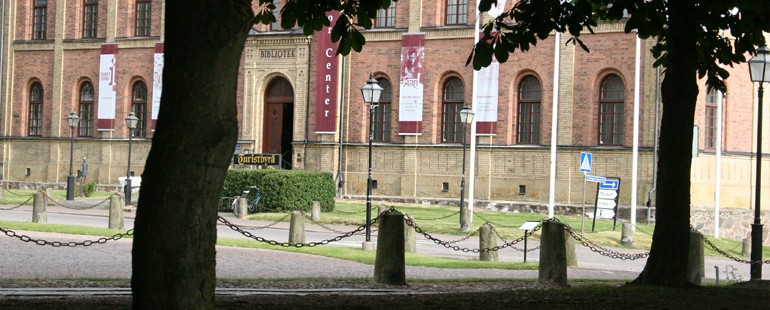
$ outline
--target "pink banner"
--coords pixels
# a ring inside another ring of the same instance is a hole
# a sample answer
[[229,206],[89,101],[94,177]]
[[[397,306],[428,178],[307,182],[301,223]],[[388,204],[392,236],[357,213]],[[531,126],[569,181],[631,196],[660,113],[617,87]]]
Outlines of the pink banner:
[[[339,74],[339,70],[338,59],[336,55],[337,44],[331,41],[330,27],[324,27],[318,34],[318,41],[316,69],[315,112],[315,132],[321,134],[332,134],[336,132],[337,106],[337,94]],[[333,27],[339,14],[337,11],[325,13]]]
[[399,135],[421,134],[421,130],[423,106],[424,86],[424,66],[425,50],[424,46],[425,34],[405,34],[402,36],[401,59],[400,86],[399,111]]
[[97,126],[97,130],[110,130],[114,129],[115,116],[116,110],[116,55],[118,51],[118,44],[103,44],[101,48],[98,91]]

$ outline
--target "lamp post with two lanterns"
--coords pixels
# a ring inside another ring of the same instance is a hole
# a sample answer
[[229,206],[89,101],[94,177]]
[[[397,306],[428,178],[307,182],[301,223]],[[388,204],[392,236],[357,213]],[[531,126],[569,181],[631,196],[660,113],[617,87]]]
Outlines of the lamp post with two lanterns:
[[757,96],[757,101],[758,105],[757,112],[756,169],[755,194],[755,212],[754,221],[751,227],[751,257],[750,276],[751,280],[760,280],[762,271],[762,235],[763,226],[760,219],[761,203],[761,176],[762,154],[762,143],[763,91],[763,84],[770,81],[770,50],[765,45],[756,50],[756,55],[748,61],[751,80],[758,83]]
[[383,89],[378,83],[376,79],[373,77],[373,73],[370,73],[370,77],[365,86],[360,89],[365,103],[369,105],[369,127],[368,150],[368,174],[366,200],[366,242],[371,242],[371,211],[372,189],[372,151],[373,129],[373,117],[379,102],[380,95]]

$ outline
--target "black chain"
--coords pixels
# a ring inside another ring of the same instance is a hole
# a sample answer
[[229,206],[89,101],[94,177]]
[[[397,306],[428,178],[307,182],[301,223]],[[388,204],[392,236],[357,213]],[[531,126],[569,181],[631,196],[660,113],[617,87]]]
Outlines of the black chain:
[[[339,241],[352,236],[362,231],[366,228],[366,225],[361,225],[356,229],[339,236],[329,239],[323,240],[319,242],[301,243],[280,242],[273,240],[269,240],[262,237],[255,236],[249,232],[242,229],[239,226],[232,223],[220,216],[217,220],[246,237],[265,243],[272,245],[276,245],[284,247],[293,247],[297,248],[306,247],[314,247],[320,245],[326,245],[330,243]],[[379,217],[372,220],[370,224],[374,224],[378,219]]]
[[493,222],[494,221],[489,220],[478,213],[474,211],[473,214],[486,222],[490,223],[492,225],[501,227],[506,228],[516,228],[513,226],[507,226],[498,224]]
[[345,214],[354,214],[365,213],[366,211],[367,210],[359,211],[349,211],[335,210],[335,212],[337,212]]
[[479,248],[473,249],[467,248],[463,248],[459,246],[454,246],[447,242],[436,238],[424,231],[418,226],[414,222],[411,218],[405,218],[406,224],[414,229],[418,233],[422,234],[425,238],[437,244],[456,251],[461,251],[466,253],[470,252],[475,253],[479,253],[493,251],[497,251],[504,248],[509,247],[519,242],[524,240],[524,238],[531,235],[535,232],[540,229],[540,226],[521,237],[517,239],[499,246],[497,246],[490,248]]
[[426,221],[439,220],[448,218],[459,214],[461,212],[459,211],[445,216],[434,218],[423,219],[419,218],[412,218],[416,220]]
[[[635,260],[649,257],[650,252],[646,252],[633,254],[622,253],[602,247],[591,241],[579,235],[572,227],[565,223],[561,223],[565,226],[565,229],[573,238],[592,251],[604,256],[606,256],[614,259],[627,260]],[[555,221],[559,221],[557,220],[554,218]]]
[[[527,250],[519,248],[515,246],[511,246],[511,248],[517,251],[522,252],[532,252],[540,249],[540,246],[535,247],[531,249],[527,249]],[[492,230],[500,240],[506,243],[508,242],[497,230],[494,226],[495,225],[491,225]]]
[[104,244],[109,241],[115,241],[123,238],[124,237],[129,237],[133,236],[133,229],[130,229],[124,233],[116,234],[110,237],[103,237],[96,240],[88,240],[77,242],[71,242],[49,241],[41,239],[37,239],[24,235],[17,234],[15,231],[8,229],[0,228],[0,232],[4,233],[6,236],[18,238],[20,240],[24,242],[31,242],[37,245],[44,246],[46,245],[54,247],[66,247],[89,246],[99,244]]
[[[755,261],[742,259],[729,254],[725,251],[722,250],[715,245],[707,238],[706,238],[704,234],[703,240],[704,238],[704,243],[717,252],[725,257],[726,257],[732,260],[740,263],[751,264],[770,264],[770,258],[769,260],[761,261]],[[693,228],[691,226],[692,231],[698,231]]]
[[29,202],[34,198],[34,196],[30,196],[28,199],[20,204],[13,207],[5,208],[0,208],[0,210],[4,211],[8,211],[17,209],[24,205],[25,205]]
[[19,193],[12,191],[9,189],[5,188],[3,189],[4,191],[16,196],[24,196],[28,194]]
[[264,226],[255,226],[237,225],[240,227],[246,229],[253,230],[257,230],[266,229],[274,226],[278,224],[279,223],[284,222],[286,218],[287,218],[292,214],[290,213],[288,214],[287,214],[281,218],[271,223]]
[[74,210],[83,210],[92,209],[97,207],[107,202],[112,198],[110,197],[109,197],[95,204],[88,206],[79,207],[73,206],[67,206],[60,203],[61,200],[56,200],[52,197],[49,198],[54,202],[55,205],[64,208]]

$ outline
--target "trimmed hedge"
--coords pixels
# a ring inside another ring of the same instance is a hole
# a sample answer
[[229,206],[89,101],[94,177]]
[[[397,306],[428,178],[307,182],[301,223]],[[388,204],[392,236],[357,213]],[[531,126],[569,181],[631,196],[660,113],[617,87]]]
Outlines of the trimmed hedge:
[[259,207],[259,212],[283,212],[297,210],[311,212],[312,201],[320,201],[322,212],[329,212],[334,210],[334,203],[335,189],[332,174],[327,172],[290,170],[282,170],[269,169],[265,170],[228,170],[224,184],[222,196],[229,197],[241,195],[243,191],[248,190],[252,186],[257,186],[260,190],[261,196]]

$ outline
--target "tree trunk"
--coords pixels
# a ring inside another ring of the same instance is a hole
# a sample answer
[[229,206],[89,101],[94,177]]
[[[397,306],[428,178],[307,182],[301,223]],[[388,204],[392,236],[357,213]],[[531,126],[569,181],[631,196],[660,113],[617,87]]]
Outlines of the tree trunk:
[[698,24],[692,18],[691,12],[695,11],[692,1],[669,1],[669,26],[665,35],[668,48],[668,66],[661,87],[663,107],[660,138],[658,181],[656,201],[656,224],[649,257],[643,271],[633,283],[670,286],[682,286],[687,284],[687,268],[690,222],[690,184],[694,115],[698,92],[697,80],[696,37]]
[[163,76],[163,90],[157,126],[145,168],[138,206],[132,257],[132,283],[133,305],[134,309],[192,309],[213,308],[215,281],[215,254],[217,203],[237,138],[236,89],[239,64],[248,30],[254,22],[250,0],[188,0],[166,2],[165,37],[165,66]]

